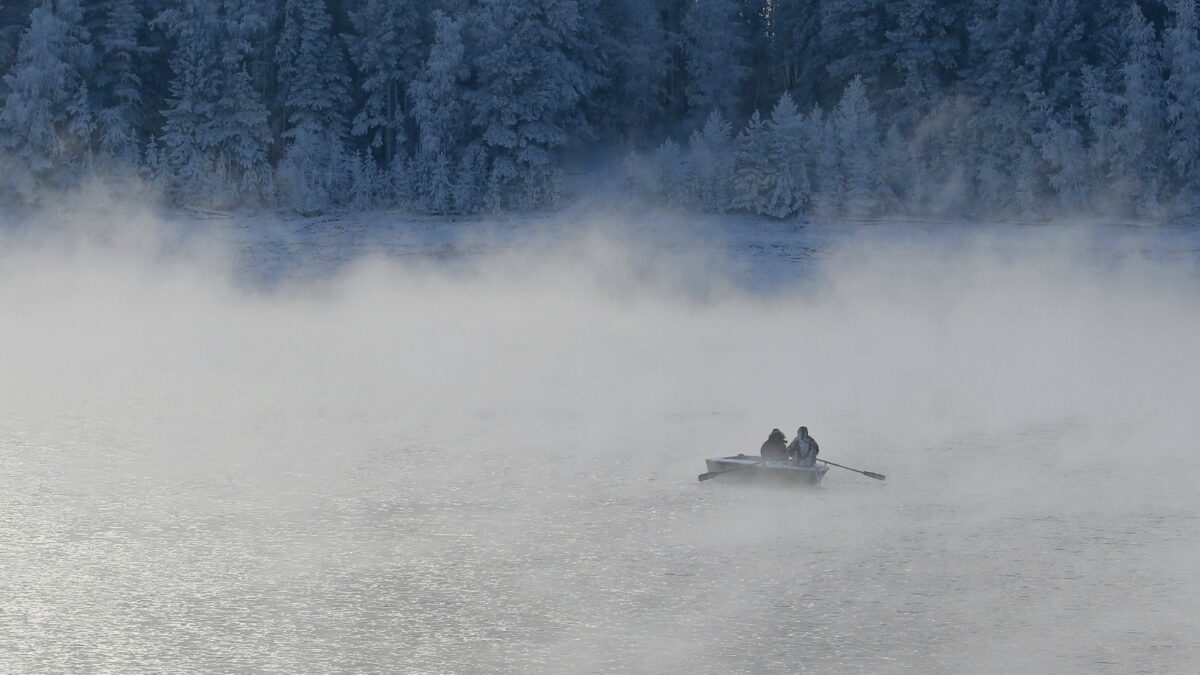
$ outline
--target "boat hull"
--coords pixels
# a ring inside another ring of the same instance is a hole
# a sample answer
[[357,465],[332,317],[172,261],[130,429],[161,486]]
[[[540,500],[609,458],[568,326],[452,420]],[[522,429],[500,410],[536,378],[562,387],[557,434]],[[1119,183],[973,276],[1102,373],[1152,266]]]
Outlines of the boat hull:
[[806,467],[800,466],[788,460],[774,460],[763,462],[759,456],[740,455],[731,457],[711,458],[706,460],[708,472],[729,473],[729,476],[718,476],[723,482],[732,480],[794,485],[804,485],[817,486],[829,469],[824,465]]

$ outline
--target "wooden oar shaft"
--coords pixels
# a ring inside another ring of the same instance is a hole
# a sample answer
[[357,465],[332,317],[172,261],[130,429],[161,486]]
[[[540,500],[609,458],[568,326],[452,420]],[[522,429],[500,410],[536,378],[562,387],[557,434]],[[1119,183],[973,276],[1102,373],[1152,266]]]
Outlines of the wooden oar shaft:
[[873,472],[860,470],[849,467],[825,460],[819,459],[818,461],[834,466],[855,472],[882,481],[887,479],[885,475]]

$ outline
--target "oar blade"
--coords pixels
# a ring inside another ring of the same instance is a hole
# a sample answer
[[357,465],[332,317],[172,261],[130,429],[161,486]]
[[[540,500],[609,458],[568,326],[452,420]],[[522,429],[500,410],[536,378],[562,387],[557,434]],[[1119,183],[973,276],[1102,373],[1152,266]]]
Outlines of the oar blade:
[[860,472],[864,475],[877,480],[884,481],[886,480],[886,476],[878,473],[867,471]]
[[715,477],[724,472],[706,472],[698,476],[698,481],[702,482],[706,481]]

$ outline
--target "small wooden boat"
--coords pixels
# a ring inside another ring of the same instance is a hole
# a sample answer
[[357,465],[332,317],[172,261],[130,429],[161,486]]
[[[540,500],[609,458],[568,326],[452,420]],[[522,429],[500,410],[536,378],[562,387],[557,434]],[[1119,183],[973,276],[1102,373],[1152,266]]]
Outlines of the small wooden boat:
[[801,466],[790,460],[772,460],[764,462],[760,456],[746,455],[728,456],[730,457],[711,458],[706,460],[708,472],[728,475],[717,476],[723,481],[734,480],[785,484],[818,485],[828,470],[828,466],[823,464],[811,466]]

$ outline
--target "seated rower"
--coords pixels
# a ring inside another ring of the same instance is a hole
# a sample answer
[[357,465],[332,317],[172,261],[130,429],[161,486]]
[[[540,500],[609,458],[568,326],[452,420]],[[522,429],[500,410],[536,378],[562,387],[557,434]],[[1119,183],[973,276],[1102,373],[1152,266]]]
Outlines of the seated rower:
[[762,445],[760,451],[761,457],[765,461],[784,459],[788,455],[786,437],[777,427],[770,434],[768,438]]
[[797,435],[787,448],[787,457],[801,466],[810,467],[814,465],[819,451],[819,446],[814,438],[809,435],[806,426],[801,426],[798,430]]

